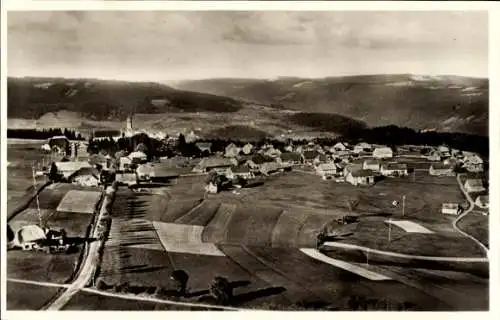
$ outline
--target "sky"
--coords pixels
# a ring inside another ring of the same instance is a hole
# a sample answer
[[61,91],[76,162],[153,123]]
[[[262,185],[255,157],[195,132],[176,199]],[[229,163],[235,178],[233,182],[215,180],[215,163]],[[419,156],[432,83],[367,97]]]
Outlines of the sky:
[[81,77],[138,81],[161,81],[212,78],[275,78],[281,76],[293,76],[311,78],[364,74],[390,74],[407,73],[427,75],[457,75],[479,77],[488,77],[488,12],[460,12],[430,11],[426,12],[394,11],[390,12],[338,11],[322,12],[238,11],[65,11],[11,12],[7,15],[7,64],[9,76]]

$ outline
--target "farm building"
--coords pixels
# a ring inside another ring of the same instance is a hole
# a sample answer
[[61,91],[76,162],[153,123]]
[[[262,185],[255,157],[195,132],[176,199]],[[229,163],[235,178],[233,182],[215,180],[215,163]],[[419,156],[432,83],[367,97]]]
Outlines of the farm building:
[[485,209],[489,208],[489,196],[487,195],[481,195],[477,197],[474,204],[483,209]]
[[212,143],[208,142],[199,142],[195,144],[198,149],[202,152],[207,152],[211,153]]
[[116,176],[115,180],[116,180],[118,184],[123,185],[131,186],[132,185],[136,185],[137,183],[137,177],[136,173],[117,173]]
[[227,146],[226,145],[224,156],[228,158],[232,158],[238,156],[241,150],[242,149],[238,147],[233,143],[232,143]]
[[381,166],[379,161],[375,160],[371,160],[369,159],[370,160],[365,160],[363,163],[363,169],[367,170],[380,171],[380,166]]
[[464,167],[470,172],[481,172],[484,170],[483,165],[483,160],[476,154],[470,154],[465,157],[463,161],[464,163]]
[[398,163],[390,163],[386,164],[382,164],[380,168],[380,172],[385,176],[403,176],[408,175],[408,169],[406,164]]
[[337,172],[337,168],[335,164],[333,163],[319,163],[315,168],[317,173],[325,180],[330,178],[334,176]]
[[251,154],[254,149],[254,146],[252,144],[248,143],[247,144],[243,146],[242,150],[243,154],[247,155]]
[[67,179],[68,178],[73,174],[79,170],[83,168],[92,168],[92,166],[89,162],[85,161],[77,161],[73,162],[67,161],[69,162],[55,162],[55,163],[58,173],[62,174],[63,177]]
[[265,175],[269,175],[275,173],[280,172],[284,170],[284,167],[281,165],[275,162],[269,162],[262,164],[260,167],[260,172]]
[[377,175],[377,173],[371,170],[365,170],[361,169],[363,170],[351,171],[349,172],[346,177],[346,181],[356,186],[359,185],[373,185],[375,182],[375,178]]
[[312,165],[314,162],[314,161],[320,154],[318,151],[314,150],[307,150],[302,153],[302,162],[306,164]]
[[44,230],[40,227],[36,225],[29,225],[19,228],[15,233],[13,241],[13,245],[16,247],[20,247],[24,250],[31,250],[35,248],[39,242],[46,239],[46,235]]
[[372,148],[373,147],[369,144],[364,142],[361,142],[354,146],[354,152],[357,153],[366,152],[370,152]]
[[272,158],[275,159],[279,158],[280,154],[281,156],[281,151],[278,150],[273,147],[272,147],[268,149],[263,153],[264,155]]
[[296,152],[285,152],[281,154],[278,160],[280,163],[288,165],[296,165],[301,163],[301,154]]
[[429,170],[429,174],[433,176],[452,176],[454,175],[454,171],[453,166],[440,163],[435,163],[430,166]]
[[432,161],[441,161],[441,155],[440,153],[436,151],[433,151],[427,155],[426,158],[427,160]]
[[43,144],[40,148],[41,151],[46,153],[50,153],[52,150],[49,144]]
[[147,163],[149,164],[143,164],[138,166],[136,170],[137,178],[141,180],[156,182],[166,182],[170,180],[179,176],[179,174],[173,169],[163,165],[153,164]]
[[131,152],[128,156],[128,158],[130,158],[132,162],[136,162],[141,163],[147,161],[147,156],[144,152],[138,151],[134,151],[136,152]]
[[441,209],[442,214],[454,215],[458,215],[460,212],[460,208],[459,204],[455,203],[443,203],[442,206],[442,211]]
[[348,145],[345,143],[339,142],[335,144],[332,148],[336,151],[344,151],[348,149]]
[[464,185],[465,190],[468,192],[481,192],[485,191],[482,180],[480,179],[467,179]]
[[125,172],[131,170],[132,160],[128,157],[120,157],[119,160],[119,170]]
[[216,194],[218,192],[218,188],[217,185],[211,182],[209,182],[205,187],[205,191],[208,193]]
[[61,154],[68,154],[70,151],[70,143],[69,139],[65,136],[55,136],[48,139],[48,143],[52,151]]
[[437,149],[437,150],[441,155],[443,157],[449,157],[451,155],[450,150],[447,146],[439,146]]
[[378,147],[380,148],[375,148],[373,152],[373,157],[376,158],[382,159],[385,158],[392,158],[393,156],[393,152],[391,148],[387,147]]
[[343,166],[344,170],[343,169],[344,175],[345,176],[352,172],[359,171],[363,170],[363,165],[360,163],[354,163],[350,164],[348,163],[342,162],[338,164],[339,167],[339,165]]
[[87,186],[90,187],[94,186],[98,186],[100,182],[100,174],[98,170],[94,168],[90,168],[86,167],[78,170],[74,173],[68,178],[69,182],[83,186]]
[[207,158],[203,158],[196,166],[193,170],[195,172],[206,173],[214,169],[216,172],[224,173],[233,166],[237,165],[237,161],[233,159],[218,157],[209,157]]
[[272,158],[259,153],[258,153],[254,155],[245,163],[248,164],[251,169],[259,169],[259,167],[265,163],[274,162],[274,159]]
[[231,169],[233,176],[237,176],[241,177],[245,179],[251,179],[255,177],[253,172],[249,166],[248,165],[245,165],[241,166],[233,166]]

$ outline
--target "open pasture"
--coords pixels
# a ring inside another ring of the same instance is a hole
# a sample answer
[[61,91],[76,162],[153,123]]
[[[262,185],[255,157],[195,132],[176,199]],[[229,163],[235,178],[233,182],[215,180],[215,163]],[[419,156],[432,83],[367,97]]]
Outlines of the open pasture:
[[171,252],[213,256],[224,256],[224,253],[219,250],[213,243],[206,243],[202,242],[203,226],[186,225],[171,223],[153,222],[154,227],[162,244],[166,251]]
[[463,218],[458,222],[458,227],[462,230],[471,235],[477,239],[482,243],[488,247],[489,245],[489,229],[488,224],[489,226],[488,216],[475,212],[471,212]]
[[[409,233],[400,228],[392,227],[389,240],[389,225],[381,218],[374,217],[363,219],[356,224],[354,228],[350,225],[346,226],[346,231],[353,233],[341,241],[347,243],[384,251],[390,251],[407,254],[430,256],[439,256],[458,257],[462,256],[475,257],[483,257],[482,249],[472,241],[457,232],[453,233],[435,233],[431,234],[413,233]],[[342,233],[342,227],[337,230]]]
[[73,190],[69,190],[65,195],[60,202],[57,208],[57,211],[73,212],[78,213],[85,213],[92,214],[95,212],[97,204],[101,196],[100,192],[93,191]]
[[31,284],[8,281],[6,281],[6,309],[10,311],[31,311],[38,310],[44,306],[47,301],[48,301],[58,292],[59,288],[55,287],[42,286]]

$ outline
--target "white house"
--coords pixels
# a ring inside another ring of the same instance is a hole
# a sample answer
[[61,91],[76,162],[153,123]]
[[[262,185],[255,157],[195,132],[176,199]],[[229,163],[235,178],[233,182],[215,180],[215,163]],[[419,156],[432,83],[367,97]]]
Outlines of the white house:
[[477,206],[483,209],[488,209],[489,207],[489,196],[487,195],[481,195],[476,198],[475,203]]
[[52,150],[49,144],[43,144],[40,149],[44,152],[46,153],[50,153]]
[[249,166],[248,165],[244,165],[242,166],[233,166],[231,169],[234,178],[235,177],[237,176],[245,179],[253,179],[255,176],[253,172]]
[[207,193],[211,193],[214,194],[218,192],[218,188],[216,184],[214,184],[211,182],[209,182],[205,187],[205,189]]
[[380,172],[385,176],[404,176],[408,175],[408,169],[406,164],[398,163],[390,163],[386,164],[382,164],[380,168]]
[[198,148],[200,151],[205,152],[211,152],[212,143],[208,142],[199,142],[195,144]]
[[374,160],[368,159],[370,160],[365,160],[363,163],[363,169],[367,170],[380,171],[380,162],[376,160]]
[[476,154],[470,154],[465,157],[463,161],[464,163],[464,167],[470,172],[481,172],[484,170],[483,165],[483,160]]
[[119,170],[122,171],[126,171],[130,170],[130,167],[132,163],[132,160],[128,157],[120,157],[119,162]]
[[220,173],[226,173],[228,168],[229,169],[238,163],[232,159],[217,157],[209,157],[207,158],[203,158],[193,170],[195,172],[206,173],[213,170]]
[[62,174],[63,178],[68,178],[73,174],[79,170],[83,168],[91,168],[92,166],[89,162],[85,161],[69,161],[67,162],[55,162],[55,164],[57,168],[58,173]]
[[301,154],[296,152],[283,152],[285,153],[281,153],[279,159],[278,157],[278,162],[279,162],[286,165],[296,165],[301,163]]
[[442,157],[449,157],[451,155],[450,150],[447,146],[439,146],[437,149],[439,153],[440,153]]
[[442,214],[454,215],[458,215],[460,212],[460,206],[456,203],[444,203],[442,204],[442,208],[441,210]]
[[354,146],[354,150],[352,150],[356,153],[366,152],[371,151],[372,147],[370,144],[363,142],[361,142]]
[[315,167],[316,171],[322,178],[324,180],[328,179],[334,176],[337,172],[337,168],[335,164],[333,163],[320,163]]
[[345,143],[340,142],[336,143],[333,147],[333,150],[338,151],[344,151],[348,149],[348,145]]
[[369,170],[359,170],[355,171],[349,171],[346,177],[346,181],[356,186],[359,185],[371,185],[375,183],[375,178],[377,174],[373,171]]
[[429,174],[433,176],[452,176],[454,175],[454,171],[453,166],[439,163],[435,163],[430,166],[429,170]]
[[83,186],[92,187],[98,186],[100,182],[100,175],[98,170],[94,168],[90,168],[86,167],[80,169],[71,175],[68,179],[71,183]]
[[480,179],[467,179],[464,185],[465,190],[468,192],[481,192],[485,191],[482,180]]
[[137,161],[142,162],[147,160],[147,156],[144,152],[138,151],[136,151],[131,153],[127,156],[133,161]]
[[242,149],[243,154],[247,155],[251,154],[254,148],[254,146],[252,144],[248,143],[244,145]]
[[385,158],[392,158],[393,156],[393,152],[391,148],[387,147],[378,147],[380,148],[375,148],[373,152],[373,157],[376,158],[382,159]]
[[233,143],[232,143],[225,147],[225,152],[224,156],[228,158],[232,158],[238,156],[241,150],[239,147],[238,147]]
[[441,155],[440,153],[436,151],[433,151],[426,156],[427,160],[432,161],[441,161]]

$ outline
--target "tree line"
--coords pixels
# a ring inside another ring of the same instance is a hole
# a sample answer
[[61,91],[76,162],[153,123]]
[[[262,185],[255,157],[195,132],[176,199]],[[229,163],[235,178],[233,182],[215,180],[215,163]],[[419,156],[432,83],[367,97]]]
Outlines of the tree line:
[[85,140],[83,136],[78,132],[69,129],[53,128],[48,129],[7,129],[7,137],[10,138],[24,139],[41,140],[46,140],[52,137],[56,136],[60,136],[64,135],[70,140]]

